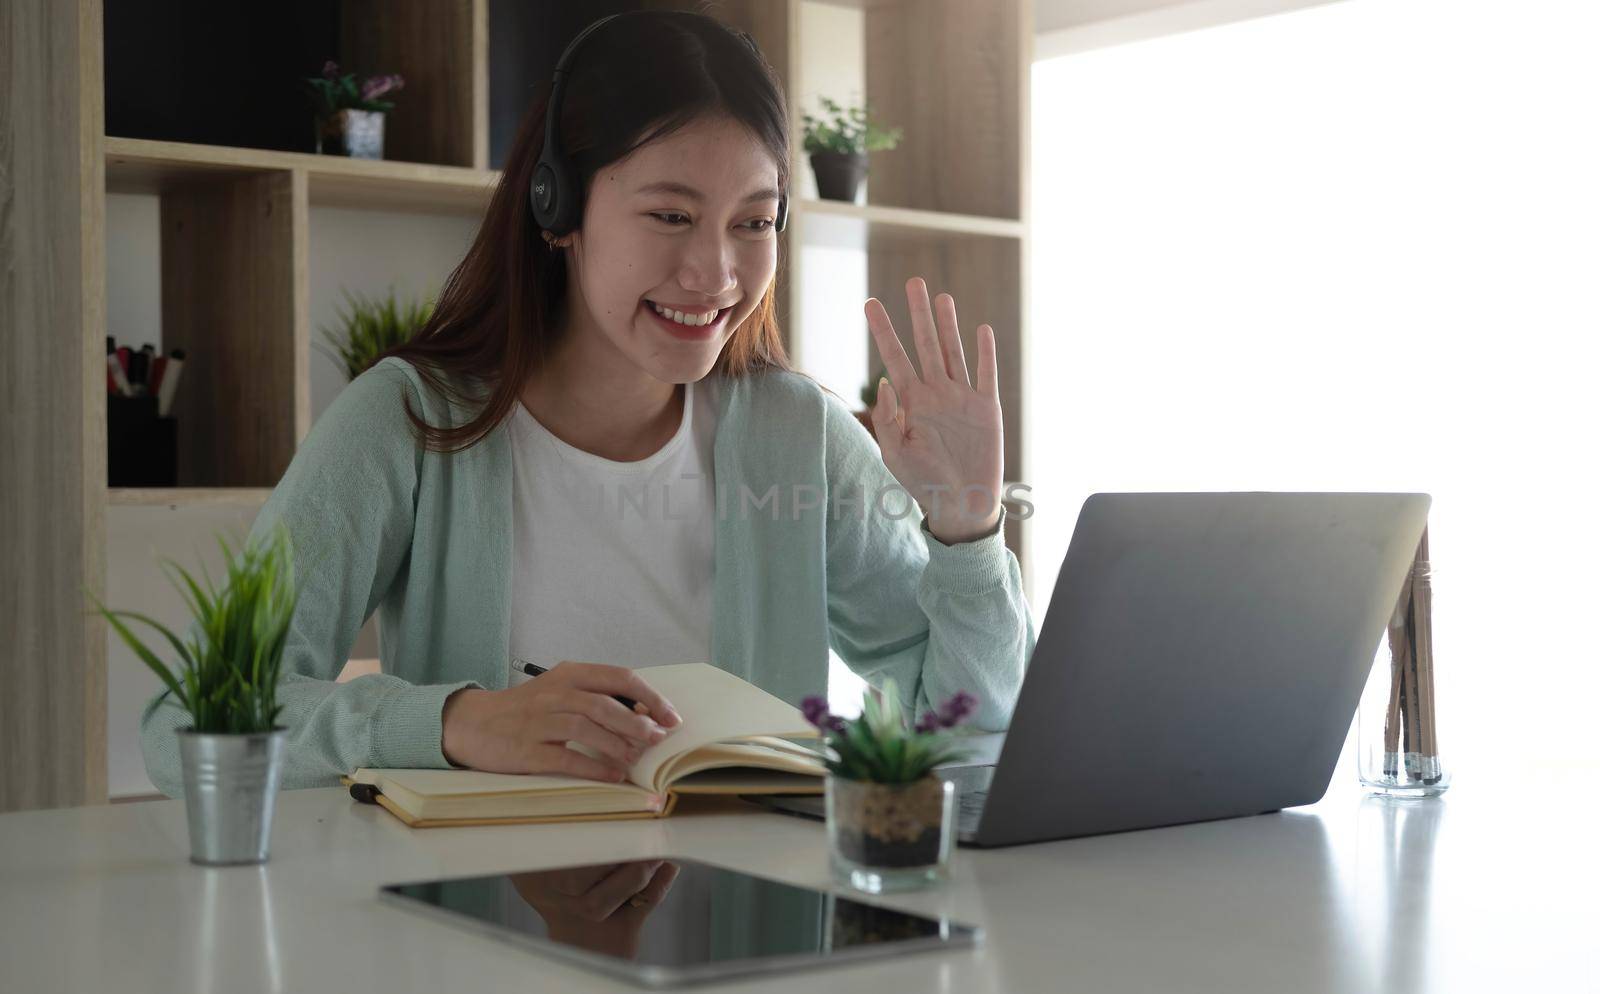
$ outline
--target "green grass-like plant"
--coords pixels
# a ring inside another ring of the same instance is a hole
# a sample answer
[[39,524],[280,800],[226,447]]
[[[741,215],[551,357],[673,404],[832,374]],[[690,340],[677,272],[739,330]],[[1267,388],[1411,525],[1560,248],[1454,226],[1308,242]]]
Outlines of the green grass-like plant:
[[887,784],[911,784],[929,775],[937,764],[965,758],[970,753],[948,732],[975,711],[978,699],[964,691],[956,693],[935,711],[927,712],[913,724],[908,722],[893,679],[886,679],[880,693],[869,687],[864,695],[862,715],[849,720],[829,713],[826,698],[810,695],[801,703],[805,719],[820,730],[830,754],[824,759],[831,774],[848,779]]
[[[191,638],[185,642],[160,622],[135,612],[109,610],[92,594],[88,595],[119,636],[160,679],[192,717],[194,732],[216,734],[254,734],[273,730],[281,709],[276,697],[280,666],[297,597],[292,549],[287,530],[280,524],[266,543],[248,543],[237,556],[223,537],[218,537],[226,565],[226,582],[219,591],[203,568],[204,587],[187,571],[168,559],[169,577],[185,598],[196,623]],[[169,642],[179,661],[170,667],[129,629],[123,619],[140,622],[156,630]]]
[[903,135],[903,129],[898,127],[886,128],[869,119],[870,105],[845,107],[826,97],[821,97],[820,102],[826,114],[819,117],[803,111],[804,138],[803,146],[805,153],[832,152],[846,154],[895,149]]
[[398,303],[392,286],[383,300],[373,300],[346,290],[342,291],[351,308],[348,313],[339,313],[341,327],[332,330],[322,327],[322,334],[335,351],[320,349],[331,358],[343,364],[348,379],[353,380],[377,361],[383,353],[406,342],[423,327],[431,315],[434,305],[433,300],[415,301],[402,305]]

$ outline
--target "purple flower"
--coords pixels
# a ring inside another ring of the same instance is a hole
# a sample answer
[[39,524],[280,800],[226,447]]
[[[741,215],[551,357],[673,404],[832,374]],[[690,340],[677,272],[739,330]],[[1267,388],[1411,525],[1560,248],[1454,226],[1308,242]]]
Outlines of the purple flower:
[[966,691],[960,691],[947,700],[939,709],[938,718],[940,725],[945,728],[953,727],[963,721],[977,709],[977,698],[972,694]]
[[828,710],[828,704],[824,696],[812,695],[803,699],[801,707],[804,718],[811,724],[824,731],[829,730],[828,720],[831,716]]
[[922,734],[933,732],[940,728],[940,719],[937,712],[929,711],[917,719],[914,728],[917,733]]
[[370,101],[394,89],[400,89],[403,85],[403,79],[398,73],[372,77],[363,84],[361,93],[363,101]]
[[333,80],[337,78],[338,74],[338,67],[335,61],[330,59],[325,61],[322,71],[323,78],[329,80]]
[[847,730],[847,722],[841,717],[829,714],[823,719],[824,723],[823,727],[829,731],[840,734],[844,734]]

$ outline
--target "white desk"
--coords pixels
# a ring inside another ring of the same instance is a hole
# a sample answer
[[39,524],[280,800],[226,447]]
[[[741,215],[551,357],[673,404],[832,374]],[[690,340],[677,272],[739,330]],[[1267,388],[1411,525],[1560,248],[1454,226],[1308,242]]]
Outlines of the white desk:
[[[978,952],[938,953],[720,986],[722,990],[911,992],[1022,991],[1502,991],[1600,989],[1595,958],[1597,872],[1594,770],[1517,783],[1478,771],[1439,802],[1394,802],[1362,797],[1343,768],[1320,804],[1274,815],[992,851],[961,850],[945,888],[884,901],[983,924],[989,939]],[[822,825],[767,812],[690,814],[661,821],[411,831],[381,809],[354,804],[341,789],[288,792],[280,800],[271,862],[262,868],[205,869],[189,865],[181,801],[0,815],[0,989],[12,994],[39,992],[330,991],[614,991],[631,987],[377,902],[379,883],[648,856],[693,856],[802,884],[828,886]]]

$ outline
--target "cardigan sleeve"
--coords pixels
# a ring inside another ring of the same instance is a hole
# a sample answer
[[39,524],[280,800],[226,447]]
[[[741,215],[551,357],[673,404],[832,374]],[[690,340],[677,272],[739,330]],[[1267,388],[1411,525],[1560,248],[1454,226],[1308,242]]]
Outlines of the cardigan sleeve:
[[957,691],[968,690],[980,700],[971,725],[989,732],[1007,728],[1035,641],[1034,623],[1022,588],[1019,563],[1004,543],[1005,507],[994,534],[949,546],[928,532],[922,512],[889,471],[869,433],[835,396],[825,394],[827,483],[826,528],[827,609],[832,647],[852,670],[875,685],[892,676],[906,705],[917,715],[933,709]]
[[[390,674],[369,674],[342,684],[335,681],[361,629],[393,582],[410,548],[421,453],[403,408],[408,394],[414,410],[423,410],[419,392],[398,360],[385,360],[354,379],[319,418],[252,525],[249,541],[263,538],[280,522],[287,528],[293,547],[298,596],[283,656],[278,691],[281,725],[288,729],[282,787],[337,786],[339,776],[361,767],[449,767],[442,753],[441,718],[445,698],[458,689],[480,686],[472,681],[420,686]],[[170,796],[181,796],[183,782],[175,730],[190,723],[190,715],[163,690],[144,710],[140,738],[147,770],[156,787]]]

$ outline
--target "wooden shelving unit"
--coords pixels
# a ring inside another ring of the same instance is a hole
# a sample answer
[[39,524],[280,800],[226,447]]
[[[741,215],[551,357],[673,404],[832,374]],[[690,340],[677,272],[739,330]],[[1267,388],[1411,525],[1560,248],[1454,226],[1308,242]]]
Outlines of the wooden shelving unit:
[[293,152],[227,147],[109,136],[104,139],[107,193],[163,194],[203,183],[237,181],[261,173],[304,173],[309,205],[347,207],[414,213],[477,214],[483,210],[500,175],[494,170],[387,160],[377,161]]
[[[106,188],[109,193],[161,194],[201,182],[236,180],[258,173],[299,171],[306,175],[308,202],[314,206],[349,207],[417,213],[476,214],[485,207],[500,177],[500,171],[406,162],[361,160],[293,152],[226,147],[108,136],[104,141],[106,160]],[[795,200],[790,209],[795,216],[816,215],[846,218],[889,231],[895,229],[939,235],[978,235],[1016,239],[1024,237],[1024,224],[1021,220],[809,198]]]
[[162,506],[176,508],[188,506],[234,504],[259,507],[271,493],[271,488],[185,487],[131,488],[125,487],[112,487],[107,489],[107,503],[113,506],[155,507]]
[[[12,73],[19,86],[56,95],[14,122],[12,147],[45,147],[49,155],[11,171],[25,192],[14,229],[25,234],[11,268],[48,285],[6,299],[21,334],[6,336],[0,360],[35,391],[0,431],[6,459],[51,467],[7,487],[0,499],[1,538],[38,555],[10,554],[0,586],[31,591],[5,617],[18,667],[0,716],[28,746],[0,762],[5,774],[27,772],[0,793],[0,809],[104,800],[106,629],[76,606],[83,588],[105,590],[108,508],[260,504],[310,428],[309,211],[320,206],[471,216],[482,212],[500,177],[490,165],[491,0],[342,0],[343,64],[354,71],[403,73],[408,114],[394,119],[382,161],[106,135],[102,0],[77,4],[24,4],[17,35],[48,40]],[[900,149],[873,155],[866,205],[796,199],[782,255],[779,312],[791,336],[807,306],[831,291],[808,277],[799,247],[814,242],[859,250],[869,293],[882,299],[909,342],[903,283],[918,274],[959,301],[967,356],[976,363],[975,327],[987,321],[997,330],[1006,429],[1006,479],[1024,479],[1021,377],[1026,309],[1029,84],[1033,0],[825,0],[860,12],[867,98],[878,116],[906,129]],[[106,487],[103,343],[106,330],[106,193],[148,193],[160,197],[162,339],[167,348],[189,345],[191,360],[174,410],[179,424],[179,486],[168,490]],[[810,171],[799,140],[802,97],[829,86],[803,76],[810,52],[837,39],[804,37],[802,5],[824,0],[725,0],[710,11],[755,36],[790,94],[794,177]],[[545,0],[550,24],[580,24],[628,3],[571,5]],[[873,350],[864,324],[828,347]],[[698,0],[641,0],[632,6],[701,8]],[[1007,542],[1021,556],[1021,524],[1013,519]],[[550,38],[540,51],[558,51],[567,38]]]

